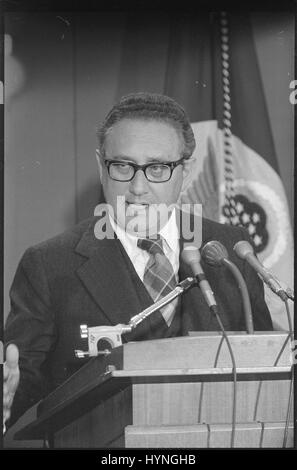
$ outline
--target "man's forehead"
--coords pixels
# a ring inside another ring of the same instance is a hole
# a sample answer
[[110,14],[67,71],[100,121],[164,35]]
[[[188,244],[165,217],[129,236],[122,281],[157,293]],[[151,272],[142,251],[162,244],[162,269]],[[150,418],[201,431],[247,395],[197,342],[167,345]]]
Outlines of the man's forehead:
[[116,129],[121,128],[128,129],[137,127],[146,128],[162,128],[167,127],[171,129],[177,130],[178,125],[173,122],[169,120],[160,118],[135,116],[136,117],[124,117],[115,123],[110,129]]
[[150,144],[157,142],[165,144],[172,144],[183,145],[183,139],[181,134],[174,125],[169,122],[157,119],[124,118],[113,125],[106,134],[105,141],[105,146],[114,143],[114,141],[121,142],[140,142]]
[[106,138],[105,145],[105,155],[111,158],[117,158],[130,160],[143,164],[153,161],[168,160],[176,159],[182,150],[182,142],[174,128],[158,121],[151,120],[150,122],[141,120],[125,121],[123,120],[114,127]]

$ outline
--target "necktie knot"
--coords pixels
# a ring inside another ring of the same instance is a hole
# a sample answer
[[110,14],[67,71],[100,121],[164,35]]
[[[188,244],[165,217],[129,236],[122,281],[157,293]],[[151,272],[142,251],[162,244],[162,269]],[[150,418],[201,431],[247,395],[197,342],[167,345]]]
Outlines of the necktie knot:
[[138,239],[137,244],[138,247],[142,249],[155,256],[156,254],[160,254],[164,256],[163,245],[162,239],[160,237],[156,239],[147,239],[149,238],[143,239]]

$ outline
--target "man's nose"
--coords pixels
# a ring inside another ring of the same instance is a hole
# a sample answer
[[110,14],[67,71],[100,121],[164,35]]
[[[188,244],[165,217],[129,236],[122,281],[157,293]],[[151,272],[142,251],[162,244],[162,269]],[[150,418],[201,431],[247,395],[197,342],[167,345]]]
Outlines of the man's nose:
[[130,192],[136,195],[139,195],[144,194],[148,192],[148,181],[145,176],[144,172],[141,170],[137,170],[135,174],[133,179],[131,180],[129,190],[130,188]]

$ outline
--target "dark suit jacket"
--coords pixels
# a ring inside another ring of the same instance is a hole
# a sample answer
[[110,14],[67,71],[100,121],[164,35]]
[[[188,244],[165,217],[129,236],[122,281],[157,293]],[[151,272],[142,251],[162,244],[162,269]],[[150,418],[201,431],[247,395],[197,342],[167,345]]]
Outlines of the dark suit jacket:
[[[82,362],[74,356],[74,349],[87,349],[86,340],[80,339],[80,325],[85,323],[89,326],[110,325],[128,322],[130,318],[152,304],[152,300],[136,272],[120,241],[116,239],[97,240],[94,235],[95,217],[76,225],[73,229],[29,249],[24,254],[17,269],[11,289],[11,311],[6,324],[5,341],[17,344],[20,350],[21,381],[15,396],[10,425],[28,408],[60,384],[80,366]],[[182,297],[179,313],[169,328],[158,311],[141,324],[124,340],[143,340],[172,336],[185,335],[190,331],[220,330],[216,321],[210,312],[199,289],[195,287]],[[212,240],[221,241],[226,247],[233,262],[238,266],[246,280],[250,293],[255,330],[272,330],[270,314],[264,301],[262,282],[245,262],[237,258],[233,251],[234,242],[249,238],[242,228],[234,228],[203,219],[202,230],[203,243]],[[226,330],[246,330],[240,294],[231,273],[224,267],[211,267],[201,263],[216,297],[222,322]],[[190,269],[180,260],[179,280],[192,275]]]

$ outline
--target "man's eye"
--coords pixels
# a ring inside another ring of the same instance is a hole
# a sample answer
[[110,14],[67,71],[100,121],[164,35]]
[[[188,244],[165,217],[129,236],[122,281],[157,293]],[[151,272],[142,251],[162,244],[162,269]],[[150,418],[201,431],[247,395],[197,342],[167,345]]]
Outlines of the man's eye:
[[125,174],[129,173],[130,169],[130,166],[127,164],[115,164],[115,169],[119,172],[123,174]]
[[154,166],[150,166],[149,169],[152,175],[156,176],[161,175],[162,175],[163,171],[166,170],[166,166],[162,165],[152,165]]

